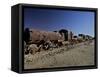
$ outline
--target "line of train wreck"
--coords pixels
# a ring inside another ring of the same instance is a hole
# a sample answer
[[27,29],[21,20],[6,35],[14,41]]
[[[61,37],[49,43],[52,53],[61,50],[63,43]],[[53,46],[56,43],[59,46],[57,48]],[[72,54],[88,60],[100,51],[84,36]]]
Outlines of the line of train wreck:
[[90,41],[94,39],[92,36],[82,34],[78,34],[78,36],[74,35],[72,31],[69,31],[65,29],[62,29],[58,31],[48,32],[50,31],[41,31],[39,30],[26,28],[24,31],[24,50],[25,54],[29,54],[29,53],[33,54],[37,52],[40,52],[42,50],[49,50],[51,48],[57,48],[62,46],[75,45],[75,44],[87,41]]

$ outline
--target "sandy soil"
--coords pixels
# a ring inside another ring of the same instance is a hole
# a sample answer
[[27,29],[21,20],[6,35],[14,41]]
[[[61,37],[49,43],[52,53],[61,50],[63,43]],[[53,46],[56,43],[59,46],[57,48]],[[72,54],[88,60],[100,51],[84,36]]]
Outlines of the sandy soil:
[[94,65],[94,42],[90,44],[85,45],[87,44],[82,43],[78,44],[71,48],[65,46],[58,48],[51,49],[46,51],[37,52],[36,54],[32,55],[31,54],[27,55],[24,56],[24,69],[30,69],[45,68],[59,67],[63,67],[76,66],[81,66],[90,65]]

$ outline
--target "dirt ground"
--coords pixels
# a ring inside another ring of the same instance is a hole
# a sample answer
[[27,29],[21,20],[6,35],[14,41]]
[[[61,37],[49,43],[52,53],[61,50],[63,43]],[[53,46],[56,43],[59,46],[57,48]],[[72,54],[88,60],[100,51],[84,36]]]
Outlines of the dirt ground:
[[71,48],[70,48],[66,46],[61,47],[48,50],[39,52],[35,53],[37,54],[31,55],[33,54],[25,55],[24,58],[24,69],[30,69],[45,68],[49,68],[58,67],[62,67],[77,66],[81,66],[90,65],[94,65],[94,42],[90,43],[92,44],[86,44],[82,43],[78,44]]

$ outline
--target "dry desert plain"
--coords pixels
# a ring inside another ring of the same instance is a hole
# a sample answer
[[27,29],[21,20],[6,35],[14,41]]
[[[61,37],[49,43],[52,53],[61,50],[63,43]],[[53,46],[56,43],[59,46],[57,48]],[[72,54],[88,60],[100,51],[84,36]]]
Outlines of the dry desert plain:
[[93,65],[94,65],[94,40],[92,43],[88,44],[87,42],[85,43],[81,43],[77,44],[73,47],[68,47],[64,46],[57,48],[51,49],[44,51],[37,52],[37,53],[33,55],[31,54],[25,55],[24,58],[24,69],[31,69],[46,68],[60,67],[64,67],[77,66]]

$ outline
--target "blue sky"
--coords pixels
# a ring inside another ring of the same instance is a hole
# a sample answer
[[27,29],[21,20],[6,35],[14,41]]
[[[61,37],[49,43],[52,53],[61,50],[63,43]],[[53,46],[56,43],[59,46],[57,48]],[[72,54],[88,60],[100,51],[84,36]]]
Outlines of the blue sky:
[[94,12],[83,11],[79,11],[63,10],[59,10],[49,9],[45,9],[29,8],[25,8],[24,11],[24,24],[25,28],[32,28],[42,30],[49,31],[53,31],[57,30],[64,29],[70,30],[76,35],[80,33],[87,34],[93,36],[94,36]]

